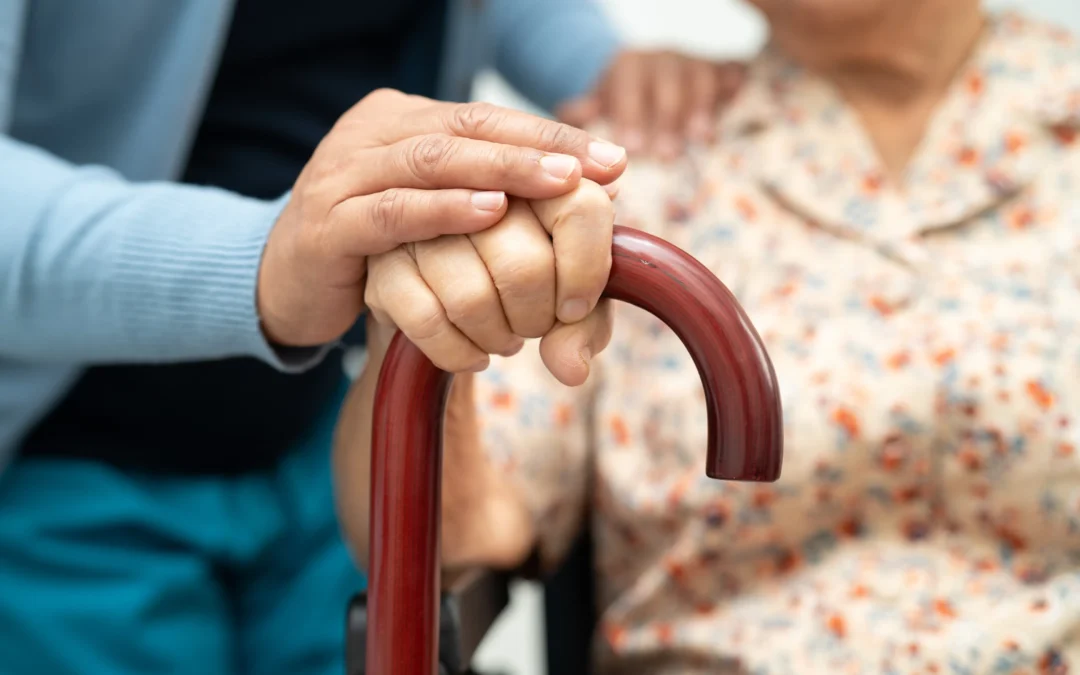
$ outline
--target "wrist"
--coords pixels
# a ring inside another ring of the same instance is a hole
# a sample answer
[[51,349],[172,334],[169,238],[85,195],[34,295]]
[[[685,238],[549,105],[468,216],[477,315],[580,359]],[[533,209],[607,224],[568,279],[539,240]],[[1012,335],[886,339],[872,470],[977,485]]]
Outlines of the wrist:
[[481,566],[502,570],[511,570],[521,567],[533,553],[537,541],[536,526],[527,507],[506,480],[487,480],[473,486],[473,496],[465,503],[448,508],[444,505],[443,526],[443,561],[448,567]]
[[476,406],[473,374],[462,374],[455,377],[447,404],[444,429],[443,480],[443,560],[449,566],[480,565],[509,570],[520,565],[528,556],[535,537],[535,526],[525,503],[508,478],[491,460],[483,443]]

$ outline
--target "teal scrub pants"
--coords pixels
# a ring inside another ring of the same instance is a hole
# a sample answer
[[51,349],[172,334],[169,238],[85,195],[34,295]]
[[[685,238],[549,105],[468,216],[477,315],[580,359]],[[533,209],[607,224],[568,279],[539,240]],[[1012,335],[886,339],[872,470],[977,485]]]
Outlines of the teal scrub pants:
[[335,410],[273,471],[234,478],[187,478],[133,474],[94,463],[63,460],[20,460],[0,475],[0,674],[5,675],[332,675],[343,675],[346,601],[364,585],[338,533],[332,496],[330,452]]

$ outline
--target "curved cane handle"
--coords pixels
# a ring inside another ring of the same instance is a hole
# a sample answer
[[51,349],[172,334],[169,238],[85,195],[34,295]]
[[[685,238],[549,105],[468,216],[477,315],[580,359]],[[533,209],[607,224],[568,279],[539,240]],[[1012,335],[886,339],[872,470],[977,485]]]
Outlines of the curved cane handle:
[[[373,420],[372,461],[371,544],[368,603],[369,623],[366,671],[368,675],[431,675],[438,672],[439,542],[443,410],[452,376],[436,367],[400,333],[392,343],[379,376]],[[680,337],[696,364],[704,385],[708,418],[707,476],[718,479],[772,482],[779,477],[782,460],[782,412],[775,374],[760,338],[734,297],[709,270],[683,251],[655,237],[627,228],[615,227],[613,263],[605,297],[637,305],[664,321]]]

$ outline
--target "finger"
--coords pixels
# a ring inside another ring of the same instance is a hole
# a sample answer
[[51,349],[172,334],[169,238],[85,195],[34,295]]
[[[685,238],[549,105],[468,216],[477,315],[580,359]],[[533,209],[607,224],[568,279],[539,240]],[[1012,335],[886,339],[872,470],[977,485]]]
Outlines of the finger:
[[715,121],[720,97],[721,73],[715,64],[700,60],[692,60],[689,65],[689,91],[690,95],[687,133],[690,138],[699,142],[712,142],[715,137]]
[[551,238],[527,202],[523,200],[511,200],[506,216],[495,226],[470,236],[473,245],[490,273],[498,292],[505,315],[514,334],[528,338],[542,337],[555,322],[556,292],[556,261]]
[[652,149],[663,159],[670,160],[681,154],[683,146],[683,133],[688,100],[687,91],[688,84],[684,67],[687,61],[679,55],[665,53],[654,58],[650,75],[653,95],[650,136]]
[[595,138],[585,131],[566,124],[483,102],[462,104],[438,103],[431,106],[411,111],[395,119],[382,123],[382,135],[388,143],[401,141],[416,136],[440,134],[532,149],[545,153],[570,155],[580,160],[585,177],[600,183],[610,182],[622,174],[626,167],[626,151],[621,147]]
[[575,157],[563,154],[549,154],[530,148],[487,142],[441,134],[411,137],[393,145],[367,150],[364,160],[370,167],[364,178],[351,186],[354,191],[368,193],[399,187],[427,189],[462,188],[490,191],[503,191],[520,197],[542,199],[564,194],[574,188],[582,177],[581,164]]
[[443,234],[458,234],[478,231],[497,223],[506,211],[507,199],[503,192],[475,191],[459,189],[437,190],[419,190],[402,188],[348,199],[334,206],[329,213],[325,235],[320,239],[331,252],[360,256],[381,253],[404,243],[428,240]]
[[457,235],[442,237],[418,244],[415,249],[415,257],[418,269],[425,282],[439,300],[450,322],[474,344],[486,353],[508,356],[515,354],[524,346],[524,340],[513,333],[504,313],[500,295],[484,261],[467,236]]
[[645,149],[646,107],[647,98],[649,94],[646,88],[647,77],[646,62],[640,55],[629,55],[620,60],[609,76],[608,103],[616,132],[615,139],[631,153],[641,152]]
[[736,96],[741,88],[746,78],[747,70],[746,64],[739,62],[727,62],[716,65],[719,70],[719,75],[718,79],[720,93],[719,98],[722,103],[726,103]]
[[598,304],[596,309],[583,321],[570,325],[558,324],[541,340],[540,353],[543,361],[548,369],[559,381],[568,386],[579,386],[585,382],[589,374],[593,357],[601,352],[609,343],[612,335],[613,315],[612,306],[609,301],[605,300]]
[[583,182],[570,194],[549,200],[538,200],[531,203],[532,208],[542,224],[552,235],[556,266],[556,317],[565,324],[580,321],[592,310],[606,286],[611,266],[611,251],[614,220],[614,207],[610,198],[601,187],[590,181]]
[[385,325],[395,325],[438,367],[449,372],[477,372],[487,368],[490,358],[460,332],[448,318],[438,298],[426,284],[413,258],[401,247],[369,259],[369,274],[365,295],[366,303],[375,318]]

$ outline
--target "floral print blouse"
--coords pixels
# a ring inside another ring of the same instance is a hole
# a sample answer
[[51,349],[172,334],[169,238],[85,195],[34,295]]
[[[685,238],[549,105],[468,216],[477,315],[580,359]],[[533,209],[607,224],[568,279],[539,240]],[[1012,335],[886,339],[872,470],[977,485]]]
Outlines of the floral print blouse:
[[654,318],[628,305],[619,308],[613,345],[598,359],[588,384],[575,390],[557,385],[533,352],[497,361],[476,383],[487,450],[519,486],[540,524],[542,557],[555,565],[589,517],[595,542],[601,619],[597,649],[601,672],[890,675],[912,673],[1061,675],[1080,672],[1080,142],[1080,50],[1062,30],[1008,15],[992,19],[983,42],[939,109],[899,188],[892,187],[860,123],[828,85],[770,52],[753,62],[747,87],[719,123],[723,142],[672,167],[636,162],[623,182],[620,221],[661,235],[692,253],[715,272],[739,298],[767,344],[780,381],[786,420],[783,477],[775,484],[720,483],[703,475],[706,429],[702,386],[679,340]]

